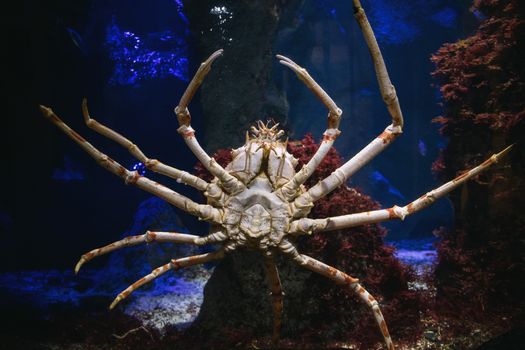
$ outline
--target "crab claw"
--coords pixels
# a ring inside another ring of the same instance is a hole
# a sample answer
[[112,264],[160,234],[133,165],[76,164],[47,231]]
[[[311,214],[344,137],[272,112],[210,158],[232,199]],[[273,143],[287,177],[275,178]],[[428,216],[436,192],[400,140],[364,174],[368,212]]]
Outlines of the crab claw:
[[504,156],[513,148],[515,144],[511,144],[503,150],[493,156],[495,160],[493,161],[497,162],[499,159],[500,158]]
[[75,274],[79,274],[78,273],[83,264],[87,261],[83,255],[77,263],[74,270]]
[[109,307],[109,311],[110,310],[114,309],[117,304],[123,299],[125,299],[119,294],[113,301],[110,305]]

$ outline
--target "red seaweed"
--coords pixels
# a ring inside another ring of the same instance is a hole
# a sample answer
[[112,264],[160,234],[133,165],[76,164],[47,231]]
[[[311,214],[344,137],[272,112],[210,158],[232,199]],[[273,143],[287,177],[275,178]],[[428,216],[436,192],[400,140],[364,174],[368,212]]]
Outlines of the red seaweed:
[[488,156],[510,144],[516,145],[502,165],[485,173],[450,196],[456,211],[455,230],[446,234],[438,247],[438,262],[435,273],[438,310],[452,314],[457,318],[471,319],[478,322],[499,323],[502,318],[511,320],[507,327],[512,328],[524,323],[525,296],[525,264],[524,259],[525,243],[525,181],[524,145],[525,136],[525,5],[521,0],[479,0],[474,2],[473,10],[481,11],[486,17],[472,36],[454,43],[446,44],[431,57],[436,66],[433,75],[439,82],[446,113],[434,120],[442,125],[441,133],[450,139],[448,146],[434,163],[432,170],[443,179],[453,178],[463,169],[469,168]]

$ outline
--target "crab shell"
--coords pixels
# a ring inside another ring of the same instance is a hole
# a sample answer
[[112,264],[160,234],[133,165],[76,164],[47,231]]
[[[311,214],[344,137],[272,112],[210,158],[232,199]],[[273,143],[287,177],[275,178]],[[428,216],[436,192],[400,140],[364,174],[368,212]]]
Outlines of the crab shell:
[[[270,247],[276,247],[286,234],[292,216],[289,202],[278,196],[276,190],[291,180],[296,173],[295,168],[299,161],[286,150],[287,142],[282,142],[276,139],[280,133],[272,133],[272,135],[261,135],[247,138],[244,145],[232,151],[232,160],[224,169],[243,182],[247,188],[242,191],[232,195],[222,203],[225,213],[222,225],[229,238],[249,248],[258,248],[265,251]],[[303,192],[305,188],[301,187],[299,191]],[[218,183],[217,178],[213,182]]]

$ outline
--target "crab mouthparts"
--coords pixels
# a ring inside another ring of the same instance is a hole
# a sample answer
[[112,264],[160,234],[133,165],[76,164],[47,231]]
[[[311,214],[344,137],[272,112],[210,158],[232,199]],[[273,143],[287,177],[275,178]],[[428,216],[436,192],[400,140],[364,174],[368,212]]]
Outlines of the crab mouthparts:
[[247,235],[251,238],[259,238],[270,233],[271,229],[271,216],[265,208],[260,204],[255,204],[243,212],[240,224],[240,229]]

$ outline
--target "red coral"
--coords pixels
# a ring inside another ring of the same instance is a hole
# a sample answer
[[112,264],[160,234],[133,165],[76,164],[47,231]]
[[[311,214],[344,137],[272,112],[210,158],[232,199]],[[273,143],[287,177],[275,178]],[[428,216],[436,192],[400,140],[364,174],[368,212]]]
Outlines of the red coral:
[[[213,158],[223,167],[224,167],[232,161],[232,154],[230,149],[220,149],[213,154]],[[213,176],[199,161],[194,167],[195,173],[197,176],[208,182],[210,182],[213,178]]]
[[443,151],[440,151],[438,157],[432,164],[431,169],[432,173],[436,175],[440,174],[444,171],[446,167],[444,161]]
[[446,134],[454,132],[445,130],[449,127],[454,128],[464,122],[482,125],[494,130],[510,129],[523,121],[524,108],[523,101],[525,90],[524,78],[525,72],[525,59],[523,55],[523,49],[525,29],[525,20],[519,15],[523,13],[523,5],[518,1],[494,1],[480,0],[475,2],[475,6],[490,17],[483,21],[475,35],[455,43],[444,45],[431,59],[437,65],[433,76],[442,83],[440,89],[449,112],[454,114],[454,118],[441,119]]
[[[315,141],[312,135],[309,133],[300,141],[293,141],[288,143],[288,151],[298,159],[299,163],[299,168],[308,162],[318,149],[319,145]],[[308,188],[314,185],[319,181],[327,177],[342,164],[342,159],[335,149],[331,148],[328,153],[309,180],[305,184]]]

